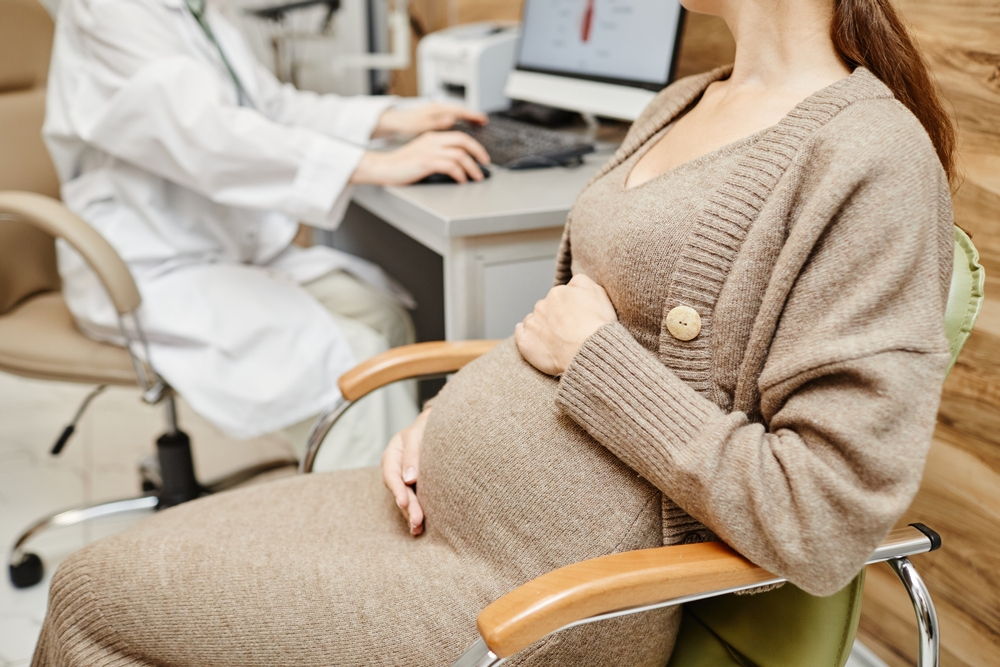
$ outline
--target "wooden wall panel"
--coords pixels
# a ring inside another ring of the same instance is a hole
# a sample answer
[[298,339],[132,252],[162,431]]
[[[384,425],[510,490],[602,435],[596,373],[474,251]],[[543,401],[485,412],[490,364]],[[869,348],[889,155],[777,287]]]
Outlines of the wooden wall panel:
[[[995,0],[897,0],[917,37],[959,128],[962,183],[954,197],[957,223],[971,233],[987,271],[986,307],[961,357],[945,385],[937,432],[920,492],[903,522],[925,522],[943,534],[943,550],[913,559],[935,599],[942,627],[943,667],[986,667],[1000,664],[1000,288],[1000,140],[1000,3]],[[870,569],[860,633],[862,640],[893,667],[915,664],[917,653],[916,624],[907,596],[891,571],[882,566]]]
[[489,20],[509,20],[516,21],[520,20],[523,3],[523,0],[457,0],[457,15],[460,23],[468,23]]

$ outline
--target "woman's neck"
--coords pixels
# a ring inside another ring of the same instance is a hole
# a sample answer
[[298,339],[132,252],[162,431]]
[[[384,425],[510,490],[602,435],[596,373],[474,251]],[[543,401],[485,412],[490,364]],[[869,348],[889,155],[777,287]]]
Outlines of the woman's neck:
[[743,0],[723,17],[735,37],[737,46],[734,69],[727,86],[730,90],[775,89],[795,90],[801,88],[815,90],[818,82],[828,85],[850,74],[850,70],[839,56],[832,41],[831,30],[833,4],[832,0]]

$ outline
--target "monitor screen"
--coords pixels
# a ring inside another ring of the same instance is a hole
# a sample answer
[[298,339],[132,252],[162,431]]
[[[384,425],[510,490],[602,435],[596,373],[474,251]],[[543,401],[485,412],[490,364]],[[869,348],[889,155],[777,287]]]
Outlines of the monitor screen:
[[523,70],[550,73],[659,90],[671,81],[678,48],[683,12],[679,0],[526,0],[523,16],[522,39],[517,68]]

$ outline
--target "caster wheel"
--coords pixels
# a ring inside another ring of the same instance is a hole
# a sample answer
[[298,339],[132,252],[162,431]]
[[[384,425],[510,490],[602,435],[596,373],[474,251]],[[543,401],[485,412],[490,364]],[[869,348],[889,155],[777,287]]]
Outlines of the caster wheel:
[[41,559],[35,554],[31,553],[27,553],[23,557],[20,563],[16,565],[12,564],[9,567],[10,578],[13,585],[17,588],[27,588],[36,585],[43,579],[44,569]]

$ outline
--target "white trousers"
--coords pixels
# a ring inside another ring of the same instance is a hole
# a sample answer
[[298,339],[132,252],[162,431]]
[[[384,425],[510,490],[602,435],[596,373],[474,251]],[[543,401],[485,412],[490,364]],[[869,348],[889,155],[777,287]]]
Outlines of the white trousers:
[[[333,316],[359,361],[370,358],[390,348],[413,343],[415,335],[411,318],[404,308],[388,296],[342,271],[335,271],[304,286]],[[316,472],[378,465],[383,451],[392,435],[413,422],[418,413],[415,382],[393,384],[370,394],[351,407],[328,435],[315,462]],[[309,433],[315,420],[315,416],[284,429],[300,457],[304,453]]]

